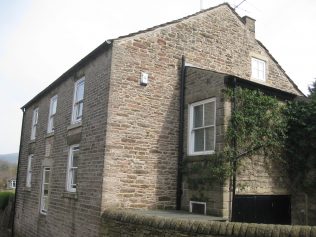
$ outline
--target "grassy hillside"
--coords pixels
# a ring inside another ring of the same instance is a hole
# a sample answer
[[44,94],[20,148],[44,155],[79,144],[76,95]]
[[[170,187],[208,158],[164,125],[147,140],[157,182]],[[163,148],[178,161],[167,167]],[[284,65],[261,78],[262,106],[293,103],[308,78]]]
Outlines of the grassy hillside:
[[8,179],[16,177],[17,168],[17,164],[13,164],[6,161],[0,160],[0,190],[6,187],[6,184]]
[[0,161],[5,161],[12,164],[17,164],[18,162],[18,153],[13,153],[9,154],[0,154]]

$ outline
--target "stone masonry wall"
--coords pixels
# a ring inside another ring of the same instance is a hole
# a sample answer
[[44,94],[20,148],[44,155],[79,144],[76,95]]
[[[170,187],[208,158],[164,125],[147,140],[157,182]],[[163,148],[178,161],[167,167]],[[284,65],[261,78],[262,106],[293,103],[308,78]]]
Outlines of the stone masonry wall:
[[[181,56],[185,55],[187,62],[197,67],[238,76],[250,80],[251,72],[251,55],[259,55],[267,59],[267,85],[299,94],[276,63],[269,56],[267,52],[256,40],[253,34],[226,4],[213,9],[179,21],[136,34],[114,40],[113,47],[111,78],[106,144],[106,160],[104,174],[102,209],[111,206],[126,208],[175,208],[177,165],[178,134],[179,122],[179,85]],[[141,72],[149,73],[149,84],[145,86],[138,85]]]
[[273,237],[316,237],[316,226],[299,226],[277,225],[254,224],[250,223],[224,222],[197,220],[190,219],[188,218],[176,219],[168,217],[154,216],[146,216],[136,212],[129,212],[117,210],[108,210],[103,214],[102,221],[101,237],[128,237],[149,236],[180,237],[190,236],[203,237],[214,237],[218,236],[229,237],[262,237],[266,236]]
[[[224,135],[228,125],[231,106],[224,98],[224,91],[225,87],[224,80],[225,74],[217,73],[205,70],[188,67],[186,74],[185,94],[184,129],[184,161],[186,166],[190,167],[190,165],[199,162],[203,162],[208,159],[210,159],[210,155],[188,156],[188,106],[192,103],[211,98],[216,98],[216,140],[215,151],[218,152],[222,151],[224,144]],[[227,185],[217,184],[208,185],[201,190],[201,187],[190,188],[188,185],[186,176],[184,176],[184,187],[182,199],[182,208],[189,211],[189,201],[197,201],[206,202],[207,214],[229,218],[229,204],[230,198]],[[193,175],[187,172],[187,176]]]
[[[187,155],[188,129],[188,105],[194,102],[203,100],[209,98],[216,97],[216,152],[221,152],[224,147],[224,136],[230,121],[231,106],[230,102],[225,99],[224,92],[225,88],[224,81],[225,74],[218,73],[189,67],[187,71],[185,94],[185,119],[184,148],[185,154],[184,161],[188,164],[192,163],[203,162],[208,159],[212,159],[210,155],[191,156]],[[282,172],[282,165],[275,161],[271,161],[255,155],[254,157],[243,159],[239,162],[239,166],[237,174],[237,183],[236,194],[241,195],[245,194],[250,195],[289,195],[290,193],[288,182],[287,172]],[[184,192],[182,205],[184,209],[189,210],[189,201],[197,201],[206,202],[207,213],[212,215],[221,216],[228,218],[230,210],[231,195],[229,191],[229,181],[222,185],[213,183],[212,186],[200,187],[195,190],[189,188],[186,182],[186,177],[184,177]]]
[[288,173],[283,169],[282,164],[276,161],[272,161],[259,156],[254,156],[254,157],[242,159],[239,165],[237,173],[236,182],[236,195],[290,195],[289,183]]
[[[104,157],[108,93],[108,86],[110,75],[111,49],[96,57],[92,61],[76,71],[68,78],[39,99],[25,111],[21,148],[16,210],[15,223],[15,236],[28,237],[60,237],[99,236],[102,177],[104,161]],[[69,146],[76,143],[80,143],[80,151],[78,163],[77,193],[69,193],[65,191],[66,183],[66,175]],[[85,75],[84,102],[82,123],[75,126],[70,126],[74,91],[74,81]],[[42,176],[42,169],[43,165],[51,167],[49,201],[47,215],[40,214],[40,200]],[[50,98],[58,93],[57,111],[55,118],[55,130],[53,134],[47,134],[47,127]],[[39,119],[35,142],[30,142],[30,137],[33,107],[39,107]],[[32,177],[31,188],[25,188],[28,157],[32,152],[34,156],[32,166]]]

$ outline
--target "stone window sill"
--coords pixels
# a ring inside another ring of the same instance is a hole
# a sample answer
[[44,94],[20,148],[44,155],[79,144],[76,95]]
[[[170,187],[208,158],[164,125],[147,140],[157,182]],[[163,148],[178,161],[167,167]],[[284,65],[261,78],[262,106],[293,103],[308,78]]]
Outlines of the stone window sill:
[[53,132],[47,133],[45,137],[46,138],[48,138],[54,136],[54,130]]
[[196,162],[205,161],[212,160],[213,156],[215,156],[215,153],[211,153],[213,154],[202,155],[192,156],[188,156],[184,157],[184,160],[188,162]]
[[78,196],[76,192],[69,192],[65,191],[64,193],[63,191],[62,197],[65,198],[77,200],[78,198]]
[[31,192],[31,187],[24,187],[24,191]]
[[80,122],[73,124],[69,125],[67,128],[68,131],[73,129],[78,128],[82,126],[82,122],[80,120]]

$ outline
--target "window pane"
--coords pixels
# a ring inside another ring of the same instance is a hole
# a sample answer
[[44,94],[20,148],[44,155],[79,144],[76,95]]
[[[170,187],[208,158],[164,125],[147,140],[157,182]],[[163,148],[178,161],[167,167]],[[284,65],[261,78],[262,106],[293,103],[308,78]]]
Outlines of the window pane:
[[213,125],[215,124],[214,109],[215,103],[213,102],[211,102],[204,105],[204,107],[205,112],[204,113],[204,126]]
[[252,58],[252,77],[259,80],[265,80],[265,68],[266,62],[262,60],[254,58]]
[[42,186],[41,203],[41,212],[46,214],[48,207],[48,203],[49,185],[50,185],[49,182],[50,176],[49,178],[50,172],[50,168],[47,168],[47,167],[43,169],[43,175]]
[[32,154],[29,158],[29,168],[28,166],[30,172],[32,169],[32,161],[33,157]]
[[204,129],[199,129],[194,131],[194,151],[196,152],[205,150],[204,149]]
[[47,171],[46,169],[45,174],[45,183],[49,183],[50,179],[49,181],[50,177],[50,171]]
[[73,169],[72,170],[72,180],[71,184],[74,184],[74,186],[77,182],[77,169],[75,168]]
[[34,125],[37,124],[38,120],[38,109],[35,109],[34,112],[33,117],[34,115],[33,120],[34,122],[33,123]]
[[31,138],[32,140],[35,139],[36,135],[36,127],[38,120],[38,108],[37,108],[33,110],[32,124],[31,133]]
[[51,115],[54,115],[56,113],[57,103],[57,98],[55,98],[52,102]]
[[44,196],[48,196],[48,194],[49,184],[44,184],[43,191]]
[[77,85],[76,98],[76,102],[83,100],[84,90],[84,81],[83,81]]
[[26,185],[27,187],[31,187],[32,169],[32,163],[33,155],[30,155],[28,159],[27,175],[26,180]]
[[206,128],[205,131],[205,141],[206,139],[205,146],[205,150],[210,151],[210,150],[214,150],[214,127],[209,127],[211,128]]
[[43,197],[43,210],[46,211],[47,211],[48,207],[48,197]]
[[203,126],[203,105],[198,105],[200,106],[196,106],[192,109],[194,110],[193,117],[193,128],[195,128]]
[[73,154],[72,167],[78,167],[78,163],[79,151],[74,151]]
[[83,106],[83,102],[80,102],[77,106],[77,118],[81,118],[82,114]]
[[258,69],[259,71],[263,71],[264,69],[264,62],[263,61],[259,61],[258,59],[257,63],[258,61]]
[[70,151],[68,159],[68,163],[67,182],[67,191],[74,192],[76,191],[77,175],[77,170],[79,154],[79,146],[75,145],[70,148]]
[[51,116],[49,122],[49,132],[55,131],[54,130],[54,116]]

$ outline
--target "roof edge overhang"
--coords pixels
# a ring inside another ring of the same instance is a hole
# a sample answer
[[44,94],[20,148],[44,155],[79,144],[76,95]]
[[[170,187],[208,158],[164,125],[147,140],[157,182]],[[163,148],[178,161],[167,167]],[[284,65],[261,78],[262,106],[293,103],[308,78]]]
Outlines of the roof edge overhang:
[[282,72],[292,85],[297,91],[298,92],[304,97],[305,95],[298,87],[294,81],[288,76],[286,72],[281,66],[278,62],[269,51],[261,41],[257,40],[256,40],[259,45],[263,48],[272,60]]
[[235,80],[236,78],[236,86],[240,86],[244,88],[253,89],[258,89],[264,93],[265,94],[270,96],[274,96],[280,99],[285,100],[293,100],[298,97],[302,97],[301,96],[293,93],[276,88],[253,81],[246,79],[240,78],[240,77],[224,73],[206,69],[201,68],[193,66],[187,66],[185,67],[206,71],[212,73],[221,74],[224,78],[224,82],[226,86],[230,87],[234,86]]
[[276,88],[266,85],[262,84],[249,80],[230,75],[227,75],[224,80],[226,85],[229,86],[234,86],[234,81],[236,78],[236,86],[239,86],[245,88],[255,90],[253,89],[258,89],[264,93],[265,95],[272,96],[276,97],[283,100],[293,100],[297,97],[299,97],[299,95],[289,92]]
[[71,76],[78,70],[87,64],[101,53],[110,48],[112,44],[112,40],[107,40],[104,42],[87,55],[78,62],[64,73],[58,78],[43,90],[39,93],[23,106],[22,105],[21,109],[24,110],[34,103],[36,101],[46,94],[46,93],[59,85],[64,81]]

